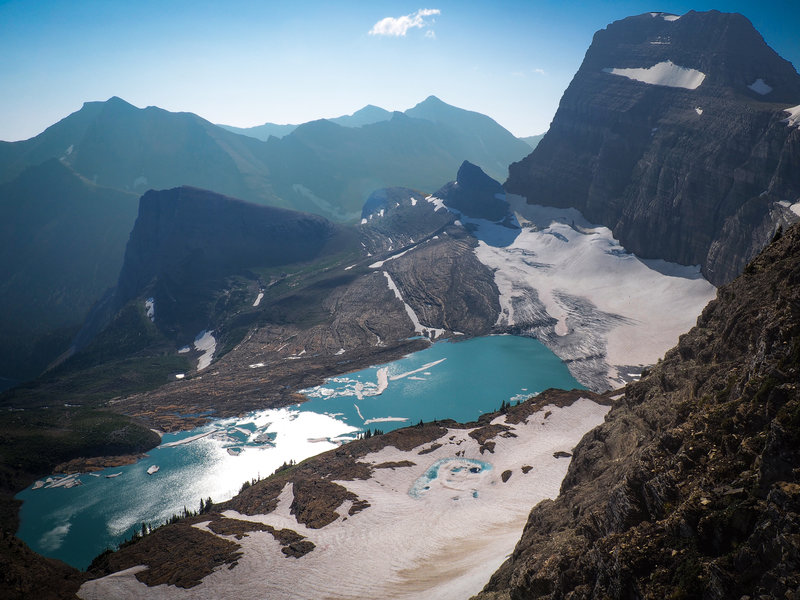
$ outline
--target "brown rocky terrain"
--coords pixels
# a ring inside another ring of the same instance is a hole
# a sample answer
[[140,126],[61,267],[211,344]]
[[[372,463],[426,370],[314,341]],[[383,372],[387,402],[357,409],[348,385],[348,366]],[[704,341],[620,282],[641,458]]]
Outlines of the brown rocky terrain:
[[534,507],[520,542],[477,599],[486,600],[537,598],[795,598],[800,590],[800,392],[800,226],[793,227],[764,250],[734,282],[719,289],[718,299],[709,304],[692,331],[637,383],[628,384],[601,426],[587,434],[576,449],[559,497]]

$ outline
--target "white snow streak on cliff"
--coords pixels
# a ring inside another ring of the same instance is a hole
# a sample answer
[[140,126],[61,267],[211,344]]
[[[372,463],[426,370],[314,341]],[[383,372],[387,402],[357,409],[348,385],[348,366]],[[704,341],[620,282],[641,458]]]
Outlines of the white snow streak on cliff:
[[668,60],[646,68],[603,68],[604,72],[649,84],[671,87],[675,87],[693,90],[700,86],[707,75],[697,70],[677,65]]

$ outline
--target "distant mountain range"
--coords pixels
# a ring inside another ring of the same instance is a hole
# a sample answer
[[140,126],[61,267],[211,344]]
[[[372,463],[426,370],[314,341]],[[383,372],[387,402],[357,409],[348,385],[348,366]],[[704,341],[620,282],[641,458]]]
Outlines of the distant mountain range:
[[[139,109],[117,97],[104,102],[87,102],[83,107],[30,140],[0,143],[0,214],[13,233],[0,238],[0,268],[5,276],[0,291],[2,346],[0,353],[0,377],[26,378],[41,371],[64,349],[63,342],[77,329],[90,306],[116,281],[124,247],[135,218],[138,196],[150,189],[166,189],[189,185],[257,203],[316,213],[336,221],[356,221],[368,196],[376,189],[400,184],[431,192],[450,179],[463,160],[471,160],[502,180],[509,164],[529,153],[529,147],[488,117],[453,107],[431,96],[403,115],[368,106],[350,116],[302,124],[281,139],[274,137],[262,141],[221,128],[191,113],[173,113],[154,107]],[[67,267],[53,274],[57,256]],[[92,202],[101,208],[89,210]]]

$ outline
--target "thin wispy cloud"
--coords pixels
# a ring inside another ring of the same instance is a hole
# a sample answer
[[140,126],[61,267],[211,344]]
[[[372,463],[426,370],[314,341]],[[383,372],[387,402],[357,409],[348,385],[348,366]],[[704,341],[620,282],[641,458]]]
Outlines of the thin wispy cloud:
[[536,68],[532,71],[536,74],[544,76],[548,74],[546,72],[544,69],[538,68]]
[[435,38],[435,32],[430,27],[434,22],[433,16],[441,14],[440,9],[420,9],[414,13],[398,17],[387,17],[377,22],[369,31],[369,35],[380,35],[387,36],[404,37],[409,29],[415,28],[422,29],[427,29],[425,36],[431,38]]

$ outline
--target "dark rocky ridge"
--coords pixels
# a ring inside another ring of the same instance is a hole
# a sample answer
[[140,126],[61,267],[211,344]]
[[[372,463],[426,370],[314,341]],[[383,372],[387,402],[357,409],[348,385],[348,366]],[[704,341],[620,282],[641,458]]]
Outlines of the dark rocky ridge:
[[[141,197],[138,216],[130,236],[117,286],[109,308],[114,314],[135,297],[153,297],[158,315],[157,324],[162,331],[192,335],[210,325],[210,308],[218,291],[226,286],[225,277],[256,267],[265,268],[314,260],[343,229],[322,217],[274,207],[260,206],[207,191],[185,186],[168,190],[148,192]],[[107,322],[109,315],[101,311],[90,323],[79,342],[96,331],[99,323]]]
[[[786,108],[800,103],[800,75],[768,46],[743,15],[714,12],[690,12],[674,21],[649,13],[618,21],[597,32],[581,67],[563,96],[550,129],[531,155],[510,167],[506,190],[526,196],[530,203],[577,208],[590,220],[609,226],[627,249],[642,257],[654,257],[685,264],[702,264],[704,276],[717,285],[731,281],[769,240],[777,226],[797,219],[777,202],[796,202],[800,195],[800,129],[785,124]],[[608,68],[645,68],[667,61],[706,73],[706,79],[695,90],[647,84],[602,71]],[[763,96],[747,87],[762,78],[773,90]]]
[[722,288],[698,320],[698,324],[639,382],[629,385],[602,425],[586,435],[577,447],[558,499],[541,503],[532,510],[520,543],[477,598],[484,600],[535,598],[795,598],[800,586],[800,399],[797,382],[800,377],[800,225],[796,225],[749,264],[742,276]]
[[445,185],[436,192],[435,196],[442,199],[448,207],[459,211],[470,217],[492,221],[498,221],[506,217],[509,207],[508,203],[497,195],[505,196],[504,190],[498,182],[487,175],[478,167],[464,160],[458,171],[456,180]]

